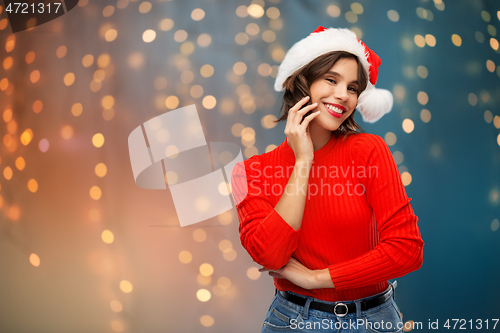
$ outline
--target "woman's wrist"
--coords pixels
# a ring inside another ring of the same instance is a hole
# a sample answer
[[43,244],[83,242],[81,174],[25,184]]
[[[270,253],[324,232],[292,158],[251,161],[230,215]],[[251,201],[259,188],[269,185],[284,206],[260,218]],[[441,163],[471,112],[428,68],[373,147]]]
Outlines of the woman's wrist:
[[328,267],[324,269],[320,270],[312,270],[311,281],[312,289],[330,288],[334,288],[334,285],[331,279],[331,278]]

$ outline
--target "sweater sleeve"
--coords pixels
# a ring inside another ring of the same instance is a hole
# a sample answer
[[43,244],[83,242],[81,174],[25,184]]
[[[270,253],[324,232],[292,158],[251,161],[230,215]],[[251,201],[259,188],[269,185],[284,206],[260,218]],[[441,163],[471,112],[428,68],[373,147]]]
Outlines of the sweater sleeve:
[[237,163],[232,171],[231,182],[232,193],[235,200],[236,208],[240,223],[239,230],[241,243],[254,261],[268,269],[278,269],[282,267],[289,261],[292,254],[297,248],[300,230],[295,230],[277,213],[266,194],[262,181],[260,157],[256,155],[246,161]]
[[354,259],[332,265],[328,267],[333,284],[337,290],[357,288],[378,283],[405,275],[420,268],[423,261],[423,243],[418,226],[418,219],[411,206],[395,162],[387,145],[381,137],[374,135],[361,135],[354,144],[353,157],[359,164],[365,167],[366,177],[358,179],[364,187],[367,201],[372,209],[377,225],[379,243],[374,249]]

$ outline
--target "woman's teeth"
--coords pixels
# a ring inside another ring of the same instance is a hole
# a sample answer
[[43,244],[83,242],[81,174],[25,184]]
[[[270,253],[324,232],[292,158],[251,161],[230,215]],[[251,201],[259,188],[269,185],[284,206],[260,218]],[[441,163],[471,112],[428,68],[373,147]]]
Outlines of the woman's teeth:
[[344,111],[338,108],[328,104],[324,104],[328,109],[336,113],[340,114],[344,113],[342,112]]

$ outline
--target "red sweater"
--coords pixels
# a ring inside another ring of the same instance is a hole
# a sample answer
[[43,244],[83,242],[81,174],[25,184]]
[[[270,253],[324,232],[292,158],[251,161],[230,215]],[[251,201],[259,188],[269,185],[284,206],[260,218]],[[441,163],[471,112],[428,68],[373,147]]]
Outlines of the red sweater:
[[384,291],[387,287],[387,280],[400,277],[421,267],[423,258],[423,244],[418,226],[418,219],[411,206],[398,170],[388,146],[380,136],[364,133],[338,136],[334,133],[327,144],[315,152],[307,190],[305,207],[301,228],[296,231],[286,223],[274,209],[284,191],[294,167],[295,155],[285,140],[280,146],[268,153],[257,155],[236,165],[232,174],[232,189],[240,224],[239,228],[241,243],[256,263],[270,269],[278,269],[285,265],[292,256],[310,269],[329,269],[334,288],[306,290],[284,279],[273,278],[277,290],[286,290],[328,301],[352,300],[367,297]]

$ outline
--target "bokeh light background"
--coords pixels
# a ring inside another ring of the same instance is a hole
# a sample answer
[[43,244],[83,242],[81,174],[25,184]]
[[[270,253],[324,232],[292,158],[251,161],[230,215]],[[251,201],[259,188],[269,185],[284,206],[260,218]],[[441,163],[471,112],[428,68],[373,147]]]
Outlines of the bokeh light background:
[[145,190],[135,186],[128,155],[127,136],[136,127],[161,113],[195,103],[208,141],[225,141],[239,144],[246,158],[272,149],[284,141],[284,123],[275,125],[282,95],[271,90],[278,67],[290,45],[312,32],[318,25],[350,28],[384,59],[377,86],[390,89],[395,97],[394,110],[372,126],[355,117],[367,132],[381,135],[391,148],[418,219],[425,245],[423,268],[398,280],[397,299],[406,321],[440,320],[440,325],[448,318],[491,320],[500,314],[500,230],[500,63],[499,50],[500,2],[492,0],[332,1],[279,0],[239,1],[220,0],[186,1],[80,0],[78,7],[58,19],[12,35],[4,7],[0,6],[0,211],[0,332],[258,332],[274,293],[271,276],[261,274],[239,243],[237,218],[234,210],[190,227],[180,228],[169,191]]

